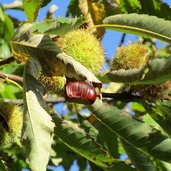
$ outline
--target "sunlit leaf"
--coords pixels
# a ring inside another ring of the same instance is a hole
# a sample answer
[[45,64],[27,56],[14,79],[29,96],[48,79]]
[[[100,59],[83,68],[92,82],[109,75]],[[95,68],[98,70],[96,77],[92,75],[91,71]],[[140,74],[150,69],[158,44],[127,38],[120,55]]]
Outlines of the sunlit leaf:
[[29,151],[29,158],[30,168],[35,171],[46,171],[46,167],[48,163],[50,155],[52,140],[52,136],[54,125],[49,114],[44,110],[45,105],[43,99],[41,95],[43,94],[43,88],[38,81],[36,83],[36,76],[39,71],[40,67],[38,62],[36,62],[32,57],[27,63],[25,68],[24,79],[24,92],[25,96],[24,109],[24,134],[23,138],[27,140],[28,140],[29,144],[28,143]]
[[6,58],[10,56],[11,54],[9,46],[5,40],[0,38],[0,58]]
[[147,37],[148,36],[156,38],[160,40],[167,41],[165,42],[171,43],[171,22],[154,16],[133,14],[124,14],[122,15],[118,15],[110,16],[104,19],[104,24],[106,24],[105,28],[106,27],[110,29],[122,32],[134,34]]
[[20,89],[14,85],[13,84],[9,84],[1,82],[0,83],[0,97],[6,99],[16,99],[18,94],[19,95],[22,97],[22,93]]
[[0,7],[0,32],[1,38],[4,38],[4,42],[5,40],[7,44],[9,44],[12,37],[14,33],[14,27],[12,22],[8,15],[4,12],[1,6]]
[[22,0],[23,4],[24,10],[28,18],[31,22],[34,22],[37,17],[39,10],[41,7],[44,1],[45,0]]
[[5,14],[4,30],[4,37],[8,44],[10,42],[13,36],[14,32],[14,27],[12,22],[8,15]]

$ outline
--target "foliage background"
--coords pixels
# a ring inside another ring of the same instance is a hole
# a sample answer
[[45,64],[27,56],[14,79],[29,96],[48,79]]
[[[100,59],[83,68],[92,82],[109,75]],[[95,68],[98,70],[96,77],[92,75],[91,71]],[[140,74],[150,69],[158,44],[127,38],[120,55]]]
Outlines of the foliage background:
[[[103,42],[103,46],[106,52],[106,56],[110,59],[112,58],[114,53],[115,53],[116,49],[118,46],[120,42],[122,35],[122,33],[115,32],[111,31],[107,31],[102,41]],[[67,5],[69,2],[70,1],[61,2],[60,1],[56,3],[59,7],[59,9],[55,12],[55,16],[57,16],[61,15],[65,16],[65,13]],[[18,18],[21,20],[25,19],[25,15],[24,17],[23,12],[11,11],[10,10],[6,12],[11,15],[21,16]],[[42,20],[43,16],[45,15],[45,11],[49,8],[51,4],[52,4],[57,1],[51,1],[51,3],[47,6],[41,11],[40,11],[39,15],[38,20]],[[67,112],[64,107],[63,109],[63,105],[62,103],[58,105],[56,105],[56,107],[57,111],[64,116],[66,112]],[[127,35],[125,39],[124,44],[126,44],[131,40],[135,41],[135,40],[139,39],[135,36],[129,35]],[[162,43],[158,41],[156,46],[161,48],[167,44],[163,43]],[[9,3],[13,1],[11,1],[1,1],[2,5],[5,2],[5,3]],[[167,3],[170,3],[170,1],[168,0]],[[74,166],[73,170],[76,169]],[[22,19],[20,18],[22,15]],[[122,157],[124,157],[123,155]],[[60,167],[59,169],[61,169]]]

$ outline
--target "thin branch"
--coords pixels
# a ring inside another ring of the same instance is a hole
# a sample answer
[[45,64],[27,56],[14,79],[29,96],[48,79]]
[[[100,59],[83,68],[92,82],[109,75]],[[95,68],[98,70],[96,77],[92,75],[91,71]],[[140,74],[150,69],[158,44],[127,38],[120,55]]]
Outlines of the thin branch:
[[3,80],[8,79],[9,79],[13,81],[23,83],[23,78],[22,77],[10,74],[8,74],[0,72],[0,78],[5,79]]
[[113,100],[111,101],[138,101],[142,99],[142,97],[133,95],[129,93],[102,93],[102,98],[104,99],[105,98],[109,98]]
[[90,28],[92,28],[91,31],[94,35],[97,31],[98,30],[94,27],[94,23],[91,15],[89,9],[89,3],[92,3],[88,1],[90,0],[78,0],[79,2],[79,6],[80,10],[83,15],[83,17],[84,15],[87,21],[87,25],[88,23],[87,27]]
[[[46,98],[44,99],[46,103],[57,104],[55,103],[65,102],[65,99],[61,97],[62,98]],[[3,99],[4,102],[11,103],[17,105],[23,105],[23,101],[24,103],[23,99]]]
[[22,1],[17,0],[13,2],[8,4],[4,3],[6,4],[3,4],[3,8],[6,9],[14,9],[23,10],[23,6]]
[[52,5],[51,5],[46,15],[46,19],[53,19],[54,17],[54,13],[58,8],[58,6],[54,4]]
[[[118,100],[125,101],[137,101],[141,99],[141,97],[132,95],[128,93],[102,93],[102,98],[105,98],[103,99],[105,102],[106,98],[109,98],[113,100],[111,101],[120,101]],[[45,102],[47,103],[54,104],[62,102],[66,102],[65,98],[64,97],[60,97],[58,98],[44,98]],[[4,102],[7,102],[18,105],[22,105],[23,103],[23,99],[14,99],[16,100],[10,99],[3,99]]]
[[0,61],[0,66],[3,65],[8,64],[14,61],[16,59],[12,56],[10,57]]
[[124,33],[123,32],[119,45],[119,47],[122,46],[122,45],[124,42],[126,34]]

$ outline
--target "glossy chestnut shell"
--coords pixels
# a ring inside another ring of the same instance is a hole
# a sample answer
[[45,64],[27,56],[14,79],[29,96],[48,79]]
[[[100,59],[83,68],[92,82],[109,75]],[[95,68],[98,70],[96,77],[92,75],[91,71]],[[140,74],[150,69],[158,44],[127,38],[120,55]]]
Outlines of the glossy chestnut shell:
[[65,89],[66,93],[66,97],[67,101],[79,103],[86,104],[90,104],[94,103],[95,99],[96,101],[97,95],[97,94],[93,85],[90,83],[83,81],[74,81],[72,82],[68,82],[68,84],[67,84]]

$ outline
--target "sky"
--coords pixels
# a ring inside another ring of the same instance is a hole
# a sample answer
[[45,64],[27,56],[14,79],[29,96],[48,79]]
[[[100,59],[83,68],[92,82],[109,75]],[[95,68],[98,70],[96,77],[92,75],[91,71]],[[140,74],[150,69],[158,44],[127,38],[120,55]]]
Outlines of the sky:
[[[106,57],[110,59],[112,59],[116,50],[116,49],[120,42],[122,35],[122,33],[109,30],[107,30],[102,40],[102,45],[104,49]],[[55,17],[61,16],[65,16],[66,10],[70,0],[52,0],[48,5],[40,10],[39,13],[37,20],[38,22],[39,20],[41,21],[45,16],[48,10],[51,5],[55,4],[59,7],[58,8],[54,13]],[[26,18],[25,14],[21,11],[15,10],[7,10],[7,13],[12,16],[14,16],[20,20],[21,21],[25,20]],[[131,41],[137,41],[138,39],[139,38],[133,35],[126,35],[125,42],[125,44],[127,44]],[[59,104],[56,108],[59,113],[65,113],[65,109],[64,109],[62,104]],[[70,167],[70,171],[77,171],[79,170],[77,165],[75,160],[71,168]],[[63,167],[61,166],[57,166],[59,167],[49,167],[53,170],[51,171],[64,171]],[[6,3],[10,3],[14,1],[15,0],[0,0],[1,5],[2,4]],[[159,48],[164,46],[165,44],[161,42],[159,42],[157,43]],[[171,5],[171,1],[169,0],[162,0],[165,2]],[[23,169],[23,171],[27,171],[29,170]],[[123,160],[124,158],[126,156],[123,156]]]

